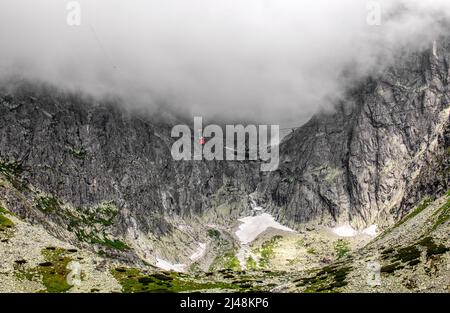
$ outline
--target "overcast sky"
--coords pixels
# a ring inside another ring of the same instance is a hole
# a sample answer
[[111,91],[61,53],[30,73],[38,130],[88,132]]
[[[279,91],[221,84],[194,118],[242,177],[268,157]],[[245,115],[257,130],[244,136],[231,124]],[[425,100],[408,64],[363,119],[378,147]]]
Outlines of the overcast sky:
[[383,68],[402,45],[411,45],[412,49],[426,48],[438,33],[432,23],[450,12],[450,0],[380,0],[382,11],[380,26],[367,25],[367,0],[291,0],[81,0],[81,26],[68,26],[66,4],[70,1],[56,0],[0,0],[0,70],[3,76],[14,74],[44,80],[65,88],[78,89],[99,96],[106,94],[120,95],[127,106],[169,106],[190,115],[217,116],[242,120],[255,119],[261,122],[294,125],[302,122],[321,107],[328,107],[344,90],[342,72],[350,69],[358,77]]

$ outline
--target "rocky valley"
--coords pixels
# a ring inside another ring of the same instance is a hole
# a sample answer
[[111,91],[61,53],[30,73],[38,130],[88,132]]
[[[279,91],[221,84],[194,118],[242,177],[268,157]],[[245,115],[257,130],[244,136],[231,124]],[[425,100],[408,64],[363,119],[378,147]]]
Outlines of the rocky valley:
[[449,107],[450,41],[442,37],[424,51],[407,51],[390,67],[379,74],[354,83],[336,103],[334,110],[316,114],[309,122],[289,133],[280,144],[280,166],[275,172],[260,172],[261,161],[174,161],[170,152],[175,139],[170,136],[172,126],[182,122],[183,118],[123,108],[120,100],[98,100],[85,95],[64,91],[44,83],[17,79],[5,80],[0,87],[0,292],[234,292],[239,291],[278,292],[450,292],[449,162],[450,158]]

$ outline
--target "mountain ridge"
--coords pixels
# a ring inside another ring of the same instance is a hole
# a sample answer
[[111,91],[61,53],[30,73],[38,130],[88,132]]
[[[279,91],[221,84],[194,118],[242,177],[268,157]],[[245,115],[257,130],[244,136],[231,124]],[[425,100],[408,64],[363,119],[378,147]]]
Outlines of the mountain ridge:
[[381,230],[392,226],[426,196],[438,197],[448,190],[448,171],[449,83],[450,43],[443,39],[432,49],[420,52],[412,52],[377,77],[371,77],[350,89],[337,105],[334,113],[318,114],[302,127],[287,136],[280,146],[280,168],[273,173],[260,173],[258,162],[176,162],[171,159],[170,147],[174,140],[170,135],[170,125],[154,116],[145,116],[125,110],[115,101],[101,101],[29,82],[20,83],[13,89],[3,86],[0,92],[0,147],[1,169],[8,187],[1,194],[8,210],[34,224],[41,224],[59,239],[136,263],[149,262],[155,264],[159,258],[181,263],[196,252],[198,243],[210,242],[210,229],[215,230],[227,238],[226,244],[214,246],[214,256],[219,256],[227,249],[235,250],[236,242],[232,230],[239,218],[255,214],[253,208],[257,205],[291,228],[300,231],[318,226],[335,227],[345,225],[360,229],[377,224]]

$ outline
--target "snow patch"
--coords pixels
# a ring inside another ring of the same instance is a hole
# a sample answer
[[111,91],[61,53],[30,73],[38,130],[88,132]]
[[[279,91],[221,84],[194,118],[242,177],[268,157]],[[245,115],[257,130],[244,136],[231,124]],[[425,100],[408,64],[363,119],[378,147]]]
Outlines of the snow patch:
[[362,234],[370,236],[376,236],[377,234],[377,225],[372,225],[363,230],[359,232],[355,230],[350,226],[349,225],[345,225],[343,226],[339,226],[332,229],[332,232],[337,235],[341,237],[354,237],[360,234]]
[[436,59],[438,59],[437,50],[437,44],[436,40],[434,40],[433,45],[433,54]]
[[362,231],[363,234],[371,236],[376,236],[377,234],[377,225],[372,225],[368,227]]
[[201,258],[204,254],[206,250],[206,243],[199,243],[199,246],[196,252],[190,256],[190,259],[193,261],[195,261]]
[[281,230],[289,232],[293,232],[293,230],[287,227],[282,225],[274,220],[272,215],[264,213],[260,215],[245,217],[238,220],[242,223],[239,228],[235,233],[238,238],[243,245],[247,244],[253,241],[262,233],[268,228],[272,228]]
[[184,272],[185,270],[186,265],[184,264],[173,264],[169,262],[162,259],[156,258],[157,262],[155,266],[168,271]]
[[352,237],[356,236],[357,232],[352,227],[348,225],[343,225],[345,226],[339,226],[332,229],[333,233],[341,237]]

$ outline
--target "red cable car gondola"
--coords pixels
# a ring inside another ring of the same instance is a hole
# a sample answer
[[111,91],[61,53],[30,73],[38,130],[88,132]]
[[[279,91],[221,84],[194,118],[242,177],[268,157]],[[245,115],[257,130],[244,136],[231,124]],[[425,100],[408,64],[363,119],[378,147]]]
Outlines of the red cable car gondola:
[[205,138],[202,136],[201,135],[201,130],[197,131],[199,132],[199,143],[200,145],[204,145],[206,142]]

